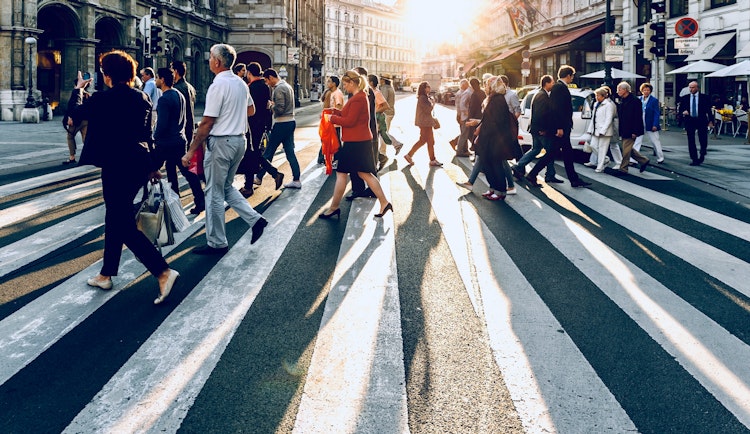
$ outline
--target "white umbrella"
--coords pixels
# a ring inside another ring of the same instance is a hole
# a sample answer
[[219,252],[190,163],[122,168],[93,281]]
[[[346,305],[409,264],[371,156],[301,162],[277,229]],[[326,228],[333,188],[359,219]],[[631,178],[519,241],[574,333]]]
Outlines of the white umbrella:
[[694,73],[708,73],[717,71],[725,67],[725,65],[720,64],[703,60],[699,60],[701,61],[694,62],[680,68],[665,73],[671,75],[677,74]]
[[[621,70],[617,68],[611,68],[611,74],[612,78],[646,78],[643,76],[638,74],[625,71]],[[580,76],[582,78],[592,78],[603,79],[605,76],[605,70],[602,70],[590,73]]]
[[710,74],[706,75],[706,77],[722,77],[743,76],[750,75],[750,60],[746,60],[736,64],[725,67]]

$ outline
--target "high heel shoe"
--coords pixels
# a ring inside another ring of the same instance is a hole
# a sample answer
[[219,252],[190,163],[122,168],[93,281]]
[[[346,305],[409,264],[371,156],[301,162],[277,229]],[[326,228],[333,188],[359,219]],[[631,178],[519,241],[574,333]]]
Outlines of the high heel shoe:
[[375,217],[381,218],[389,211],[393,211],[393,207],[392,207],[391,203],[388,203],[381,213],[377,214],[375,214]]
[[340,208],[337,208],[337,209],[328,214],[324,213],[319,214],[318,218],[323,219],[330,219],[334,216],[336,216],[339,220],[340,218],[340,212],[341,214]]

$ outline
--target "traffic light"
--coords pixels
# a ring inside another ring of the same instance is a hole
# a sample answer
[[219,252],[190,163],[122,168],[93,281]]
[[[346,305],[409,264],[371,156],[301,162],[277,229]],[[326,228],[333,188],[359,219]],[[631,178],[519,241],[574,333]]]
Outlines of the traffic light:
[[653,43],[653,47],[649,51],[656,57],[665,57],[666,53],[666,24],[663,20],[659,22],[651,23],[649,26],[653,33],[650,39]]
[[651,8],[654,12],[656,14],[665,13],[666,9],[666,1],[664,0],[652,0],[651,3]]
[[653,31],[649,25],[645,25],[643,29],[644,30],[643,41],[643,57],[648,60],[653,59],[653,55],[651,50],[653,49],[654,43],[652,39],[653,35]]
[[163,50],[161,46],[159,45],[162,40],[160,34],[163,30],[163,26],[159,23],[158,19],[163,15],[162,11],[154,8],[150,9],[149,43],[150,51],[149,49],[150,54],[156,54]]

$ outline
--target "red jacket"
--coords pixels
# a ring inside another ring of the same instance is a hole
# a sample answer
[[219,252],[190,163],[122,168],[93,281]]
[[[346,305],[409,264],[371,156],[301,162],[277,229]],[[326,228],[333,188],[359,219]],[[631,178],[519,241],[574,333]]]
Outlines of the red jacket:
[[342,140],[345,142],[357,142],[370,140],[374,139],[369,127],[370,118],[368,101],[364,92],[360,91],[353,95],[344,106],[341,110],[334,110],[334,115],[331,116],[331,122],[342,127]]

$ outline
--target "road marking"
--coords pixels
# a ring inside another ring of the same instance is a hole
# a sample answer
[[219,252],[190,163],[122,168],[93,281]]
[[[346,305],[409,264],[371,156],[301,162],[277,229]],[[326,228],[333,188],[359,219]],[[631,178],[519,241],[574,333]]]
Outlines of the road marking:
[[[43,186],[50,185],[76,177],[80,177],[92,174],[98,172],[100,169],[90,166],[82,166],[27,179],[9,184],[0,186],[0,197],[4,197],[19,193]],[[3,167],[7,167],[5,164]]]
[[[334,433],[357,432],[384,433],[409,433],[405,373],[396,259],[395,254],[395,230],[392,211],[381,219],[372,217],[379,208],[379,201],[358,200],[353,202],[338,257],[306,380],[294,428],[295,433]],[[390,191],[390,176],[381,176],[380,181],[384,191]]]
[[63,207],[76,200],[97,194],[101,191],[101,181],[97,179],[80,184],[58,191],[51,192],[36,199],[25,202],[0,211],[0,228],[6,227],[26,219],[32,216],[47,212]]

